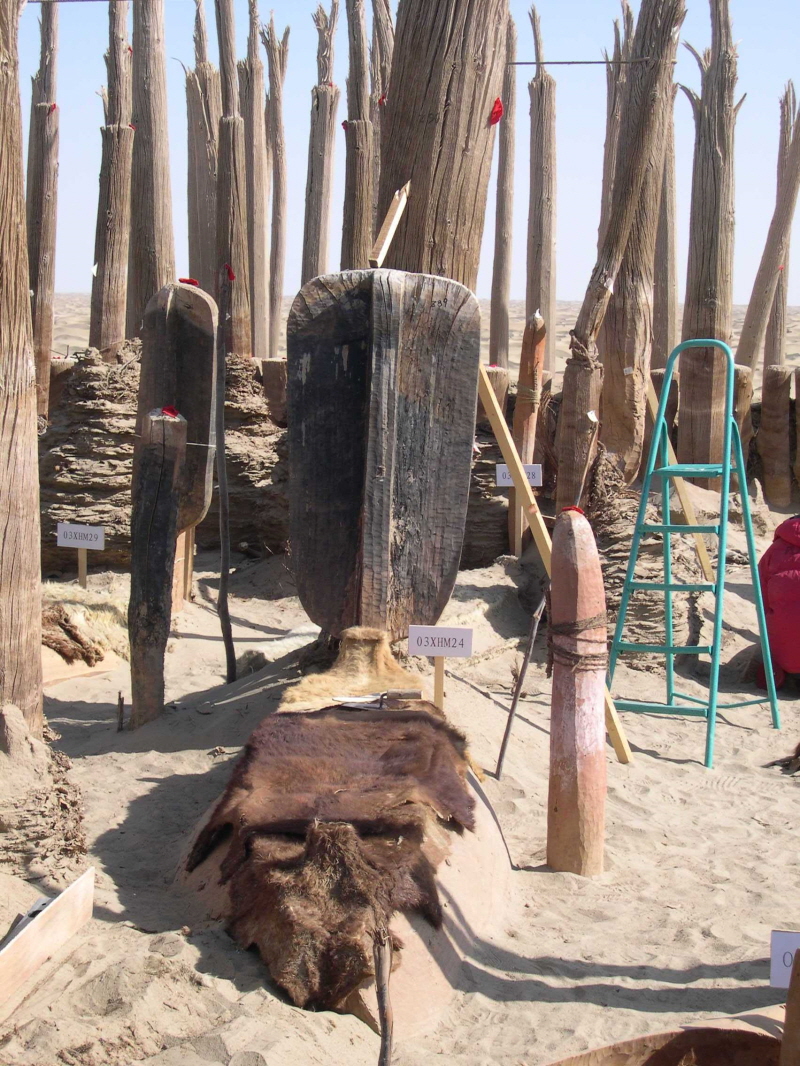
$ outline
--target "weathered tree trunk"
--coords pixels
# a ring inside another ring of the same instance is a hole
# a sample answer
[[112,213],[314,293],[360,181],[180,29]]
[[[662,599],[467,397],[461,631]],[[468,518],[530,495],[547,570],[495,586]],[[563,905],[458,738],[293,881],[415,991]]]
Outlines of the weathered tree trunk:
[[20,709],[33,736],[42,736],[41,622],[39,481],[37,447],[37,391],[34,365],[27,254],[17,34],[19,5],[17,0],[0,0],[0,221],[0,463],[0,704],[13,704]]
[[285,261],[287,177],[285,142],[283,118],[283,88],[288,58],[289,26],[285,30],[281,41],[277,37],[272,16],[269,26],[262,28],[262,38],[268,57],[270,91],[268,109],[273,181],[271,245],[270,256],[270,339],[268,357],[277,357],[282,324],[282,305]]
[[[674,424],[678,409],[679,393],[679,375],[676,371],[672,376],[665,416],[667,431],[672,441]],[[653,421],[648,409],[645,420],[645,436],[643,450],[643,462],[647,462],[652,444]],[[660,400],[663,388],[664,378],[664,368],[659,368],[651,369],[650,376],[657,399]]]
[[[737,78],[737,54],[733,43],[728,0],[711,0],[712,46],[702,57],[692,49],[701,71],[701,96],[681,86],[692,104],[695,121],[695,142],[690,219],[689,255],[682,332],[683,339],[713,338],[730,343],[732,330],[732,281],[734,238],[734,130],[738,106],[733,102]],[[683,463],[720,462],[723,443],[726,360],[718,349],[696,349],[681,355],[681,389],[677,457]],[[696,479],[708,487],[708,479]]]
[[[542,394],[547,331],[544,318],[536,311],[526,323],[521,348],[517,392],[514,410],[512,436],[522,464],[530,464],[534,462],[537,423]],[[527,526],[517,498],[516,489],[511,489],[509,499],[509,538],[512,552],[517,555],[521,554],[523,533]]]
[[596,339],[615,285],[638,209],[645,179],[659,132],[661,109],[652,106],[652,101],[666,98],[672,75],[672,64],[666,61],[673,52],[676,35],[685,14],[684,0],[642,0],[632,47],[634,55],[652,57],[647,61],[630,66],[622,110],[612,204],[597,260],[572,336],[571,355],[565,370],[563,398],[559,424],[557,503],[558,509],[575,504],[584,472],[591,459],[596,434],[591,412],[597,412],[603,371],[597,357]]
[[270,418],[279,426],[287,426],[287,360],[283,358],[274,358],[262,361],[262,380]]
[[[786,350],[788,285],[790,252],[790,237],[786,243],[784,259],[779,275],[765,340],[764,367],[771,365],[781,365],[785,364]],[[791,137],[797,114],[797,102],[793,84],[790,80],[781,101],[780,108],[780,136],[778,160],[778,190],[781,185],[785,171]]]
[[[745,463],[747,465],[753,433],[752,411],[753,391],[753,373],[749,367],[736,365],[734,369],[734,416],[739,430]],[[738,490],[738,477],[734,476],[731,484]]]
[[370,58],[370,115],[373,131],[373,231],[377,236],[382,220],[378,213],[378,201],[380,185],[381,147],[381,135],[382,115],[390,80],[395,34],[390,0],[372,0],[373,24],[372,44]]
[[762,461],[762,476],[765,499],[770,506],[782,508],[790,506],[792,495],[792,477],[790,435],[790,392],[793,373],[791,369],[784,366],[765,367],[762,390],[761,419],[756,441],[757,450]]
[[167,112],[166,71],[164,34],[164,0],[137,0],[133,5],[133,122],[136,132],[133,149],[131,196],[131,221],[126,333],[128,337],[139,336],[145,309],[151,297],[166,284],[175,279],[175,267]]
[[434,5],[425,0],[400,0],[390,86],[382,122],[382,151],[379,217],[383,217],[396,190],[411,179],[412,193],[384,266],[450,277],[473,289],[476,284],[494,136],[490,115],[501,90],[505,52],[504,32],[508,10],[507,0],[444,0]]
[[777,200],[744,321],[736,354],[737,363],[748,365],[755,371],[759,359],[775,297],[778,281],[785,263],[800,185],[800,114],[797,114],[793,125],[781,182],[778,189]]
[[53,302],[55,275],[59,131],[59,112],[55,102],[58,40],[58,3],[53,0],[44,0],[41,4],[41,45],[39,70],[32,80],[31,114],[28,153],[27,188],[27,222],[28,256],[38,414],[46,417],[48,412],[50,363],[53,338]]
[[528,226],[526,305],[526,319],[530,319],[538,310],[544,318],[546,331],[545,369],[551,373],[555,370],[556,310],[556,83],[543,64],[544,59],[539,17],[533,6],[530,13],[538,65],[535,77],[529,84],[531,128],[530,157],[530,192]]
[[346,169],[340,268],[344,270],[368,268],[374,229],[373,178],[373,161],[374,139],[372,124],[369,118],[369,69],[364,0],[346,0],[349,48],[349,72],[347,80],[348,119],[345,125],[346,155]]
[[259,55],[259,21],[257,0],[249,0],[249,31],[247,60],[239,62],[239,80],[245,131],[247,209],[252,347],[253,358],[260,361],[266,358],[269,346],[269,281],[267,180],[266,131],[263,118],[265,102],[264,67]]
[[653,293],[653,335],[651,368],[664,368],[668,357],[680,339],[678,279],[677,268],[677,209],[674,119],[674,103],[678,86],[672,86],[672,99],[667,104],[663,179],[661,189],[655,256],[655,269]]
[[190,274],[207,293],[215,292],[217,251],[216,243],[218,146],[219,128],[222,111],[220,76],[217,69],[208,59],[208,46],[204,6],[204,0],[197,0],[194,35],[195,69],[186,74],[188,129],[188,233]]
[[[215,0],[220,59],[220,75],[222,95],[222,117],[220,121],[217,196],[217,272],[224,271],[231,283],[229,303],[226,316],[220,315],[220,327],[224,341],[220,358],[231,355],[252,356],[248,243],[247,234],[247,189],[244,122],[239,112],[238,80],[235,53],[235,33],[233,0]],[[221,305],[218,286],[215,291]]]
[[615,173],[622,109],[628,72],[628,63],[633,53],[634,16],[628,0],[621,0],[623,20],[622,28],[618,20],[614,20],[614,47],[611,60],[605,52],[607,93],[606,136],[604,146],[601,197],[601,211],[598,235],[598,252],[602,245],[612,208]]
[[490,310],[489,363],[507,368],[509,355],[509,304],[513,231],[514,156],[515,148],[516,94],[516,57],[517,35],[513,18],[509,15],[507,23],[506,52],[506,63],[501,97],[504,111],[500,128],[496,198],[494,259]]
[[329,251],[330,211],[334,165],[336,122],[340,92],[333,82],[334,42],[338,19],[339,0],[332,0],[329,16],[319,4],[313,17],[318,34],[317,65],[318,83],[312,90],[312,100],[301,275],[302,285],[314,277],[327,273]]
[[128,0],[109,2],[109,49],[105,56],[108,78],[108,88],[105,100],[105,123],[101,131],[102,155],[95,246],[95,274],[92,285],[89,344],[101,351],[106,359],[113,361],[119,346],[125,338],[127,282],[129,252],[132,156],[133,152],[131,51],[128,42]]

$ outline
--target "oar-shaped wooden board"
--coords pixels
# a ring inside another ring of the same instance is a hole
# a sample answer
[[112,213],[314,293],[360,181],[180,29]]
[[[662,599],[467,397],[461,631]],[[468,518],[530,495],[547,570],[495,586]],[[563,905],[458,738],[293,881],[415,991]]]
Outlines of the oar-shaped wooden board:
[[435,624],[448,601],[458,572],[469,492],[480,345],[480,315],[477,299],[468,289],[449,279],[387,270],[345,272],[314,279],[305,285],[293,303],[287,329],[287,387],[291,556],[300,598],[310,618],[332,635],[354,624],[386,629],[395,640],[406,635],[409,624]]

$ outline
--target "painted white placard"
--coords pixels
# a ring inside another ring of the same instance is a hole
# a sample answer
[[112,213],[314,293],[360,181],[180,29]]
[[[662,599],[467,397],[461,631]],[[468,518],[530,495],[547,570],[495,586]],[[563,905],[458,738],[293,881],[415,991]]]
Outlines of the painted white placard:
[[420,626],[411,625],[409,629],[409,654],[442,657],[470,658],[472,653],[473,629],[458,627]]
[[[542,468],[541,464],[524,464],[524,468],[529,484],[533,487],[542,487]],[[502,488],[513,487],[513,481],[507,465],[503,464],[496,464],[496,485]]]
[[771,934],[771,949],[770,986],[778,988],[789,988],[790,980],[795,954],[800,948],[800,932],[794,931],[774,930]]
[[98,550],[104,550],[104,527],[62,522],[58,522],[57,527],[57,547],[63,547],[80,548]]

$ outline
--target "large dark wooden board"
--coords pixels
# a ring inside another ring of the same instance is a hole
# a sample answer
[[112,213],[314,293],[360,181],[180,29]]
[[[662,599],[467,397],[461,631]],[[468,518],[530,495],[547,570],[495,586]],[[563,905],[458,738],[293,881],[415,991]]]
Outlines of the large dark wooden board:
[[458,572],[468,500],[480,350],[480,313],[476,297],[462,285],[444,278],[385,270],[347,272],[313,279],[297,295],[289,315],[287,339],[290,531],[292,564],[301,600],[311,619],[333,635],[352,625],[378,626],[398,638],[405,635],[409,624],[435,624],[448,601]]

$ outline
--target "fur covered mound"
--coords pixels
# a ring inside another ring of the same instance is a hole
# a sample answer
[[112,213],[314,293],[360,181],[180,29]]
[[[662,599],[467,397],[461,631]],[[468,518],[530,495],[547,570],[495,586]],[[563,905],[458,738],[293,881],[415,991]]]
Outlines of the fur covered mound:
[[230,931],[244,949],[256,944],[273,977],[299,1006],[341,1010],[348,996],[373,975],[372,937],[384,935],[394,911],[417,911],[437,928],[442,919],[433,863],[423,849],[427,826],[436,818],[457,832],[474,828],[474,802],[466,788],[466,741],[429,702],[390,700],[384,710],[350,710],[336,707],[304,714],[286,712],[269,717],[253,733],[221,799],[190,853],[186,869],[195,870],[217,847],[228,845],[221,867],[221,883],[227,883],[230,903],[227,918]]

